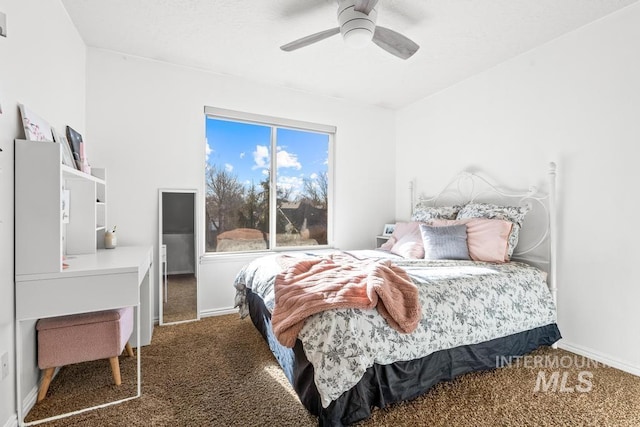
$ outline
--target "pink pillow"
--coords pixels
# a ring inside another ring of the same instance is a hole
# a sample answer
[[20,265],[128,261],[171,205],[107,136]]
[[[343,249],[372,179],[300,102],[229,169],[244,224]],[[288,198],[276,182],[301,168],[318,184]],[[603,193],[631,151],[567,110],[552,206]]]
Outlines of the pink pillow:
[[395,227],[394,232],[387,242],[381,245],[381,249],[388,250],[393,253],[401,256],[405,258],[416,259],[420,259],[424,257],[424,249],[422,241],[422,238],[419,226],[420,222],[411,222],[407,223],[403,222],[398,222]]
[[462,224],[467,224],[467,243],[471,259],[477,261],[496,262],[500,263],[509,261],[508,250],[508,238],[513,224],[509,221],[497,219],[477,218],[463,218],[465,219],[451,220],[435,219],[427,222],[434,226],[442,226]]

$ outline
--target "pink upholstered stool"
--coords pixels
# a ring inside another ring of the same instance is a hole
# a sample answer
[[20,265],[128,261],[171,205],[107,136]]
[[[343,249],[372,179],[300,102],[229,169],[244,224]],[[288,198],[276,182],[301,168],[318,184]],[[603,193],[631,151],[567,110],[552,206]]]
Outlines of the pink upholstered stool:
[[36,326],[38,338],[38,366],[44,372],[37,399],[38,402],[42,401],[45,397],[56,367],[77,363],[109,358],[114,383],[120,386],[121,380],[119,362],[118,357],[125,347],[129,356],[133,356],[133,351],[128,341],[133,331],[133,307],[127,307],[119,309],[42,319],[37,322]]

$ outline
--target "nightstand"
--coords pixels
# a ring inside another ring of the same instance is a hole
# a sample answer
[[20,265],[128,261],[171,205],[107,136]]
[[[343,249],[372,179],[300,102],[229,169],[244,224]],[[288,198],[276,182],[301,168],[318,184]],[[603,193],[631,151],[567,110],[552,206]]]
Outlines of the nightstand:
[[391,236],[389,235],[380,235],[376,236],[376,246],[374,247],[378,248],[388,241]]

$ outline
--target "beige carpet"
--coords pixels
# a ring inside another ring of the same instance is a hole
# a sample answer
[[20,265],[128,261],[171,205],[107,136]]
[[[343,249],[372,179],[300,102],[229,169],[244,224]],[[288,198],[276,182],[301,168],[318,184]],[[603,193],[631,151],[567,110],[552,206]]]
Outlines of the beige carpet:
[[[239,320],[237,314],[203,319],[198,322],[156,327],[151,345],[142,349],[143,377],[143,395],[138,399],[41,425],[52,426],[314,426],[318,421],[302,407],[264,342],[249,320]],[[450,383],[442,383],[414,401],[394,405],[383,410],[376,410],[371,418],[357,425],[365,426],[640,426],[640,378],[609,367],[600,366],[572,366],[558,370],[560,376],[557,390],[534,392],[539,368],[522,364],[486,372],[467,374]],[[123,384],[120,388],[110,385],[111,378],[108,361],[91,362],[64,368],[52,383],[48,397],[28,414],[27,421],[74,409],[91,402],[103,403],[108,395],[112,398],[134,393],[135,359],[121,357]],[[536,356],[564,357],[563,361],[583,363],[583,359],[561,350],[545,348],[537,351]],[[575,386],[587,387],[587,383],[578,381],[579,371],[590,371],[591,391],[578,393]],[[575,390],[561,392],[560,387],[566,373],[565,389]],[[545,369],[548,381],[555,369]]]

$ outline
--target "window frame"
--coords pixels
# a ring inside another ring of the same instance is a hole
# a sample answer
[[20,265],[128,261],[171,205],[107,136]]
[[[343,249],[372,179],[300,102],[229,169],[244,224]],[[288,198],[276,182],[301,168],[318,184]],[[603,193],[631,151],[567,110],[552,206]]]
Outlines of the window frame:
[[[205,126],[208,118],[266,126],[271,127],[270,140],[270,148],[271,152],[270,159],[269,230],[275,230],[277,223],[277,158],[275,148],[277,144],[277,132],[279,128],[327,134],[328,140],[327,175],[328,179],[327,198],[327,243],[323,245],[305,246],[276,246],[276,233],[269,232],[269,249],[262,250],[227,252],[206,252],[206,235],[204,239],[204,256],[226,256],[287,251],[333,248],[334,196],[335,178],[334,169],[334,150],[337,128],[336,126],[252,113],[238,111],[209,106],[205,106],[204,110],[205,116]],[[206,209],[206,172],[203,171],[203,187],[205,191],[203,198],[203,209]],[[206,137],[204,147],[206,153]]]

